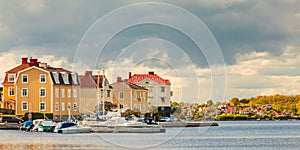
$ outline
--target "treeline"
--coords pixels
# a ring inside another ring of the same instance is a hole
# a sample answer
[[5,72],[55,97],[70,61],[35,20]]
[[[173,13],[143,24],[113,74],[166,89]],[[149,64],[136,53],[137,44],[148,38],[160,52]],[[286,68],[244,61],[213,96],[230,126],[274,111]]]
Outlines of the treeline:
[[268,104],[268,105],[272,106],[273,110],[279,111],[282,112],[291,113],[300,115],[300,95],[284,95],[274,94],[276,95],[266,96],[260,96],[248,98],[244,98],[239,100],[238,98],[233,98],[230,100],[230,104],[231,106],[250,107],[257,107]]

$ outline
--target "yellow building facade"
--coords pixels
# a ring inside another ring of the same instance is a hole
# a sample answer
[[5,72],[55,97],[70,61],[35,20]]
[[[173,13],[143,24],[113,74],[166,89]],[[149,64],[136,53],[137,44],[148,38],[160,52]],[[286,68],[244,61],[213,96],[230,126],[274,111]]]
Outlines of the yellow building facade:
[[[78,109],[79,95],[80,86],[77,73],[72,72],[61,68],[55,68],[48,65],[44,63],[39,63],[36,58],[32,63],[35,63],[24,69],[20,70],[15,74],[15,78],[13,84],[9,83],[7,77],[4,83],[4,93],[4,99],[9,100],[9,99],[15,102],[14,108],[17,116],[24,116],[28,112],[53,113],[53,120],[67,120],[70,111],[70,115],[76,116],[80,114]],[[12,93],[12,88],[14,89],[14,93]],[[9,76],[9,73],[6,75]]]

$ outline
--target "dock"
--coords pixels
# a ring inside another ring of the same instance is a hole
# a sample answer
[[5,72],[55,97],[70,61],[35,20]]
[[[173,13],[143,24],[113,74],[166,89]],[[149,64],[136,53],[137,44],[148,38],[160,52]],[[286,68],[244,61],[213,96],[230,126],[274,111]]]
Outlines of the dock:
[[15,123],[0,123],[0,130],[16,130],[20,129],[20,128],[19,124]]
[[212,122],[199,122],[193,121],[185,122],[181,121],[178,121],[174,122],[159,122],[157,123],[163,127],[200,127],[215,126],[219,126],[218,123]]

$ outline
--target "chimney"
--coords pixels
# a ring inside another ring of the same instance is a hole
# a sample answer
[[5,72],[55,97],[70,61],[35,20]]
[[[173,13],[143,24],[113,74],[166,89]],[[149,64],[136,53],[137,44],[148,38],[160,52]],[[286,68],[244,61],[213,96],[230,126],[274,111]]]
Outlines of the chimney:
[[129,78],[128,79],[132,78],[131,77],[131,72],[129,72]]
[[154,71],[147,72],[150,74],[148,75],[154,75]]
[[117,77],[117,82],[119,82],[117,83],[122,82],[122,78],[121,77]]
[[92,76],[92,71],[86,71],[85,74],[85,76]]
[[39,67],[46,68],[47,68],[47,63],[39,63]]
[[28,58],[26,57],[27,58],[22,58],[22,64],[27,64],[28,62],[27,63]]
[[38,59],[29,58],[31,59],[30,60],[29,64],[32,66],[37,66],[38,67],[39,66]]

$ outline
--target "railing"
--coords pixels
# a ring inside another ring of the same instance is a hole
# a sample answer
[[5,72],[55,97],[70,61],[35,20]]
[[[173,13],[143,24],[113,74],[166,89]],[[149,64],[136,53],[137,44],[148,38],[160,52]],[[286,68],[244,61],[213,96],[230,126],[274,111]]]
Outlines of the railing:
[[15,110],[11,109],[8,109],[0,108],[0,113],[5,114],[15,114]]

